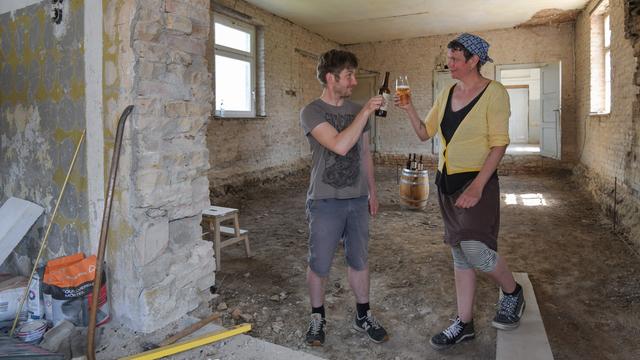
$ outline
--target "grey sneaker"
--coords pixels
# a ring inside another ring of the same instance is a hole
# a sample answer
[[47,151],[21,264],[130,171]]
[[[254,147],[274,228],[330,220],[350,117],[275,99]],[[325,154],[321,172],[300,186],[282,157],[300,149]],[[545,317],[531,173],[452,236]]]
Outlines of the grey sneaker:
[[492,326],[498,329],[505,330],[512,330],[518,328],[525,306],[525,302],[522,287],[515,295],[506,295],[502,292],[498,305],[497,313],[492,322]]
[[320,346],[324,344],[325,338],[325,333],[324,329],[326,324],[326,322],[319,313],[311,313],[311,318],[308,330],[306,334],[305,342],[309,345],[314,346]]
[[462,323],[458,316],[451,325],[440,333],[432,337],[429,344],[436,350],[442,350],[450,347],[463,341],[472,340],[475,336],[473,321],[466,323]]
[[353,326],[355,330],[362,332],[366,332],[371,340],[376,343],[381,343],[387,341],[389,337],[386,331],[375,318],[372,314],[371,310],[367,310],[367,315],[361,318],[356,313],[355,320]]

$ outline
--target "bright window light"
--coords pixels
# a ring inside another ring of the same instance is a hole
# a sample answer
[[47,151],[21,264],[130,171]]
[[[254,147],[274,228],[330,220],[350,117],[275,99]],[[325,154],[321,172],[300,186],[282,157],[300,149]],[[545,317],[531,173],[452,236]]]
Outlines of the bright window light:
[[235,20],[219,14],[214,15],[215,25],[214,29],[215,37],[214,51],[215,55],[215,114],[220,117],[232,118],[253,117],[256,113],[256,42],[255,38],[256,32],[255,26]]
[[215,41],[216,45],[220,45],[246,52],[251,52],[251,33],[243,31],[218,23],[215,23]]
[[589,43],[590,55],[590,112],[594,114],[609,114],[611,111],[611,103],[612,99],[611,90],[611,82],[613,66],[611,52],[612,37],[610,13],[608,13],[610,6],[610,0],[600,0],[598,5],[592,12],[590,18],[590,39]]
[[610,15],[606,15],[604,19],[604,47],[608,48],[610,47],[611,39],[610,20]]
[[506,194],[505,203],[508,205],[516,205],[517,203],[517,196],[514,194]]
[[225,111],[252,111],[251,76],[251,63],[247,61],[239,60],[222,56],[215,56],[215,63],[216,69],[225,69],[225,71],[216,73],[216,109],[223,107]]
[[547,205],[543,195],[538,193],[539,194],[524,194],[520,195],[523,205],[528,206],[545,206]]
[[532,194],[534,193],[522,194],[515,194],[511,193],[505,195],[505,204],[508,205],[538,206],[547,206],[547,202],[542,194],[538,193]]

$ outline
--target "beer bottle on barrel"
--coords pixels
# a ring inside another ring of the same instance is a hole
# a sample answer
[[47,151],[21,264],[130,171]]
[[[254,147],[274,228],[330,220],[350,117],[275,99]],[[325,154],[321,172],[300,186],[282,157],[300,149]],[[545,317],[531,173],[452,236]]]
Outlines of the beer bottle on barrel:
[[375,115],[379,117],[386,117],[387,113],[387,106],[391,98],[391,93],[389,88],[388,83],[390,72],[385,72],[384,82],[383,83],[379,90],[379,95],[382,95],[384,99],[382,105],[375,111]]
[[423,163],[422,158],[423,160],[423,155],[421,155],[419,159],[418,170],[423,170]]
[[410,169],[411,165],[411,154],[410,152],[409,157],[406,163],[406,169]]

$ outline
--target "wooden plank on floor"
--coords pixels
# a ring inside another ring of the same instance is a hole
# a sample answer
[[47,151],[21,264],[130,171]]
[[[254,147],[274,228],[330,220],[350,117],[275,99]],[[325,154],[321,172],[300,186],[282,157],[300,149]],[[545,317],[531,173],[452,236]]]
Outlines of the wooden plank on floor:
[[496,360],[510,360],[514,359],[523,360],[554,360],[541,316],[533,288],[527,273],[513,273],[515,280],[523,287],[526,305],[520,325],[517,329],[510,331],[497,330],[497,339]]

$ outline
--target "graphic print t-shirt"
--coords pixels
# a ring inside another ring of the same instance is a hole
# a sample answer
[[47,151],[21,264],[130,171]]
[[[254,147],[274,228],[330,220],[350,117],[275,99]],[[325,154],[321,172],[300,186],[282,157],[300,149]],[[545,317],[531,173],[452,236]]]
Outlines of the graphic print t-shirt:
[[[310,182],[307,198],[316,200],[333,198],[338,199],[346,199],[368,195],[368,186],[366,173],[364,148],[362,136],[345,156],[338,155],[320,144],[310,133],[314,128],[322,123],[327,122],[340,132],[349,126],[361,109],[361,106],[351,101],[345,100],[342,106],[333,106],[317,99],[301,110],[300,120],[301,125],[309,142],[312,155],[312,164]],[[363,128],[363,133],[369,130],[369,123]]]

